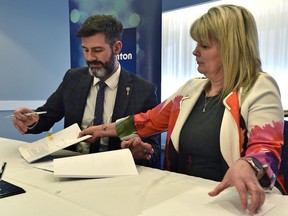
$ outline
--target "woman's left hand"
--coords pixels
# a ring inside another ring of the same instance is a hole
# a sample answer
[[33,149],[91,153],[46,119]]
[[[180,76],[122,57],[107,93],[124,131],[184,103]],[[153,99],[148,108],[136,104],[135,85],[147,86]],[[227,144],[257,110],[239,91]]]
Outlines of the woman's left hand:
[[151,154],[155,153],[154,152],[154,150],[151,145],[151,144],[143,142],[140,137],[135,137],[137,138],[132,138],[128,140],[124,141],[122,141],[121,146],[123,148],[129,148],[132,154],[134,159],[141,159],[150,160],[151,158]]
[[[241,207],[245,212],[247,208],[253,214],[258,212],[260,208],[263,204],[265,200],[265,194],[263,189],[259,183],[255,174],[254,170],[249,163],[243,160],[237,160],[228,170],[225,175],[221,183],[216,186],[209,194],[211,196],[216,196],[224,190],[229,187],[235,186],[235,187],[238,192],[240,199]],[[251,196],[250,200],[250,204],[248,207],[248,199],[249,193]]]

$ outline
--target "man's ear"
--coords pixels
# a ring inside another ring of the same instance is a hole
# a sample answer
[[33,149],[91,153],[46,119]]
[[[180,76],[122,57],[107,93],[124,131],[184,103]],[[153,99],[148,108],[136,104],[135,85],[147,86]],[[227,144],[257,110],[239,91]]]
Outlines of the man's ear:
[[114,55],[118,55],[120,52],[122,48],[122,42],[120,41],[119,41],[115,42],[115,44],[113,46],[113,51]]

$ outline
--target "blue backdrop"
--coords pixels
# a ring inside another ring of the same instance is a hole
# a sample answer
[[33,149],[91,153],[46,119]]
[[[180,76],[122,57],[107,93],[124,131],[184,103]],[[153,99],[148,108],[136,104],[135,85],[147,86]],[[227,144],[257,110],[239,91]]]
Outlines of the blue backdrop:
[[151,81],[157,85],[158,90],[157,92],[159,101],[161,97],[161,26],[162,0],[109,0],[69,0],[70,24],[71,61],[71,67],[77,67],[86,65],[82,52],[81,41],[76,35],[77,31],[88,16],[96,14],[108,14],[117,17],[123,24],[124,29],[123,40],[123,48],[119,60],[124,68],[134,73],[143,78]]

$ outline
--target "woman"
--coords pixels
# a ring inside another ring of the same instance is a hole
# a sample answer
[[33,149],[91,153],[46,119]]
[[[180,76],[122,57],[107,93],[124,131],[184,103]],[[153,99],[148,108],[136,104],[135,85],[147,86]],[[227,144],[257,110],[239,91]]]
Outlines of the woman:
[[[222,182],[208,195],[215,196],[228,187],[235,186],[239,194],[241,206],[244,210],[248,208],[253,213],[257,212],[264,202],[265,198],[263,187],[272,189],[276,180],[280,162],[281,148],[283,144],[283,113],[278,86],[273,78],[262,71],[258,48],[258,38],[256,24],[252,14],[245,8],[234,5],[220,5],[212,8],[205,14],[193,23],[190,30],[190,35],[198,43],[193,53],[196,57],[199,72],[208,79],[191,79],[169,98],[148,112],[134,115],[117,121],[111,124],[88,128],[80,133],[80,137],[86,134],[92,134],[93,138],[89,141],[105,136],[120,136],[123,141],[137,136],[144,137],[167,130],[167,137],[164,168],[168,170],[214,180]],[[121,143],[124,146],[132,148],[147,148],[138,138]],[[249,207],[246,194],[251,193],[251,202]]]

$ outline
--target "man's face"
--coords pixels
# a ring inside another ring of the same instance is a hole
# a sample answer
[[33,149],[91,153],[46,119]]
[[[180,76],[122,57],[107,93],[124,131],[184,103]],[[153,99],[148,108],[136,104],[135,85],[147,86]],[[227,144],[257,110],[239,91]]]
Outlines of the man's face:
[[104,80],[110,76],[114,71],[115,65],[115,56],[109,44],[106,43],[104,34],[100,33],[93,36],[87,37],[82,37],[82,43],[83,53],[87,64],[89,68],[90,74],[100,79]]

